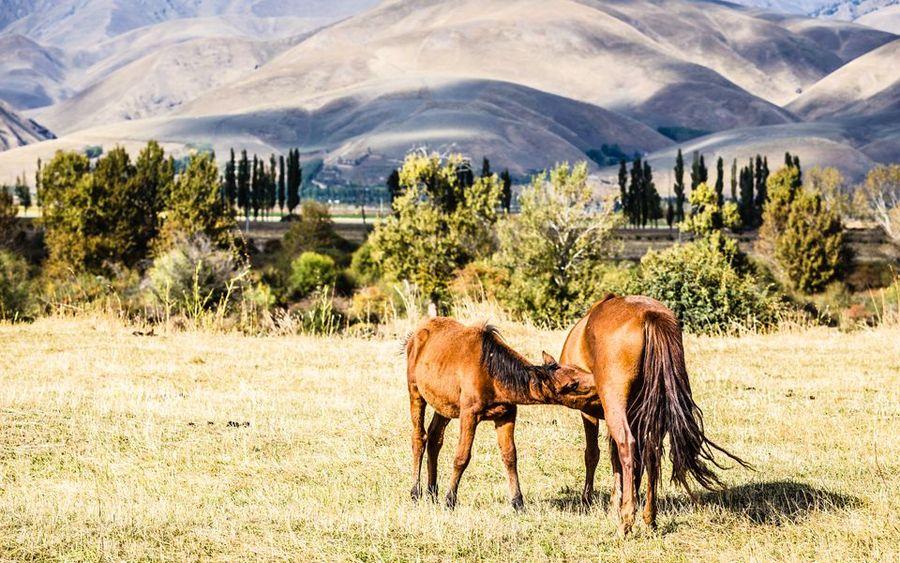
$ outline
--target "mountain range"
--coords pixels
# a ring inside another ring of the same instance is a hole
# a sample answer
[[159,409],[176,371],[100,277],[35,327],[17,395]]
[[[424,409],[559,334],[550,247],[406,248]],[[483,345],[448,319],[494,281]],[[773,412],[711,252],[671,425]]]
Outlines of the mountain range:
[[[1,124],[12,114],[39,123],[61,138],[0,153],[0,183],[61,148],[80,149],[88,145],[136,147],[152,137],[176,152],[210,147],[223,156],[231,146],[265,154],[300,147],[304,160],[321,159],[336,181],[352,184],[378,184],[409,149],[426,146],[439,151],[460,151],[478,160],[483,155],[520,176],[564,160],[584,160],[587,155],[647,153],[652,163],[669,169],[676,148],[741,159],[760,151],[775,156],[789,149],[810,164],[837,165],[855,179],[876,163],[900,161],[900,36],[850,21],[896,10],[895,0],[862,0],[841,11],[831,2],[746,1],[753,7],[715,0],[307,0],[281,3],[270,0],[65,0],[61,2],[0,0],[0,98],[12,106],[0,115]],[[821,19],[796,14],[821,13]]]

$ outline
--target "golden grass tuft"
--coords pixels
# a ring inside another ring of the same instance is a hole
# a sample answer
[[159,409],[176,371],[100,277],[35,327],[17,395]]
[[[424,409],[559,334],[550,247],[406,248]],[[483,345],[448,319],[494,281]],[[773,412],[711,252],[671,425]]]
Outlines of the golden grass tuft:
[[[0,324],[0,559],[85,560],[504,560],[897,560],[900,538],[900,328],[891,327],[847,333],[821,328],[739,338],[688,337],[686,344],[693,386],[712,438],[757,465],[758,472],[734,469],[725,473],[729,491],[704,494],[699,505],[665,483],[657,532],[639,526],[634,537],[620,540],[605,509],[610,477],[605,458],[598,469],[598,507],[586,512],[577,504],[583,477],[581,425],[577,413],[554,407],[522,407],[517,435],[526,512],[518,515],[507,505],[505,477],[489,423],[479,427],[474,458],[462,482],[458,510],[409,501],[409,415],[400,345],[395,339],[264,337],[186,332],[146,337],[112,319],[56,318],[25,325]],[[565,334],[499,321],[512,345],[536,360],[542,348],[558,353]],[[458,425],[451,423],[440,469],[441,490],[445,490]],[[467,311],[471,321],[491,311]]]

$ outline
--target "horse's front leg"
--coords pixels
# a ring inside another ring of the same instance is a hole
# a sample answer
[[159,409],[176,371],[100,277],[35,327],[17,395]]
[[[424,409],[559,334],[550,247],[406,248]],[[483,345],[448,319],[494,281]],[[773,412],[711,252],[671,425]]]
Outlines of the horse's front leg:
[[600,457],[600,453],[598,441],[599,433],[599,423],[598,419],[582,412],[582,420],[584,428],[586,444],[584,452],[585,474],[585,479],[582,497],[582,503],[586,506],[592,505],[593,500],[594,481],[596,470]]
[[454,508],[457,501],[457,493],[460,480],[471,458],[471,453],[476,427],[478,423],[478,417],[474,410],[461,410],[460,415],[460,435],[453,466],[453,472],[448,492],[446,496],[446,503],[448,508]]
[[508,477],[511,503],[514,509],[518,511],[524,509],[524,503],[520,487],[517,469],[517,455],[514,437],[516,413],[514,406],[509,413],[500,418],[495,421],[498,443],[501,453],[502,459],[506,468]]

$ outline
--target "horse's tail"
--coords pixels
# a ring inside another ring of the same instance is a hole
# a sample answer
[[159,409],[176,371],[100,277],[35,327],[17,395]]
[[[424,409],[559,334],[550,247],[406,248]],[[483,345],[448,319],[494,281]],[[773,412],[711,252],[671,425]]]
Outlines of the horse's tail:
[[645,312],[644,327],[645,332],[642,370],[643,382],[633,405],[633,411],[630,416],[641,456],[642,464],[650,477],[658,477],[664,450],[664,438],[668,433],[670,444],[669,458],[672,464],[672,479],[693,496],[688,479],[691,477],[704,488],[711,490],[724,487],[711,465],[723,469],[714,456],[714,449],[745,467],[751,467],[748,463],[725,450],[707,438],[704,432],[702,412],[693,400],[685,362],[681,331],[677,321],[671,313],[656,311]]

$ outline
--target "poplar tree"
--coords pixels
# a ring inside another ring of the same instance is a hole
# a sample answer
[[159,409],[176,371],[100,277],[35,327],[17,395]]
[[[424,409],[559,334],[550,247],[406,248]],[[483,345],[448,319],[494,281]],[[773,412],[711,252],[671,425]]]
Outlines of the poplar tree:
[[717,171],[717,178],[715,184],[715,189],[717,200],[719,207],[724,206],[724,159],[720,156],[717,161],[716,167]]
[[483,159],[481,175],[482,178],[486,178],[492,176],[491,169],[489,160],[486,156]]
[[250,179],[251,172],[247,152],[245,149],[241,151],[241,157],[238,163],[237,170],[237,200],[239,208],[244,212],[245,219],[249,220],[251,202]]
[[674,211],[675,215],[675,222],[682,222],[684,218],[685,188],[684,179],[684,161],[681,149],[678,149],[675,168],[674,167],[675,177],[674,191],[676,199],[676,202]]
[[393,169],[386,180],[386,186],[391,204],[401,195],[400,177],[398,169]]
[[275,157],[274,153],[270,155],[269,168],[269,172],[267,178],[267,199],[266,204],[267,210],[267,214],[273,211],[277,202],[277,176],[278,168],[276,156]]
[[643,189],[644,191],[643,168],[641,157],[635,157],[632,167],[631,174],[631,179],[628,196],[629,204],[629,210],[627,216],[632,224],[636,226],[640,226],[642,221],[642,212],[644,204],[644,198]]
[[661,199],[653,180],[652,169],[648,161],[644,161],[642,179],[643,183],[642,196],[642,223],[645,227],[652,220],[655,225],[662,216]]
[[731,199],[736,205],[738,201],[737,190],[737,184],[738,180],[737,175],[738,174],[737,167],[737,159],[735,158],[732,163],[730,184],[731,188]]
[[618,183],[620,190],[620,202],[623,212],[627,220],[630,219],[630,207],[628,193],[628,173],[625,159],[624,158],[620,160],[620,165],[618,173]]
[[287,198],[287,203],[289,214],[293,214],[300,201],[300,187],[302,184],[302,169],[300,165],[299,149],[294,149],[289,152],[288,171]]
[[511,176],[507,168],[500,175],[501,187],[500,204],[505,213],[509,214],[511,212],[512,190],[511,188],[512,184]]
[[277,193],[278,204],[280,213],[283,214],[286,202],[285,164],[284,154],[279,155],[279,169]]
[[694,151],[693,155],[691,171],[691,188],[692,192],[702,181],[701,179],[700,160],[700,156],[698,151]]
[[224,192],[225,199],[229,205],[233,207],[236,203],[237,197],[236,163],[234,150],[233,147],[230,151],[230,157],[226,165],[225,171]]

